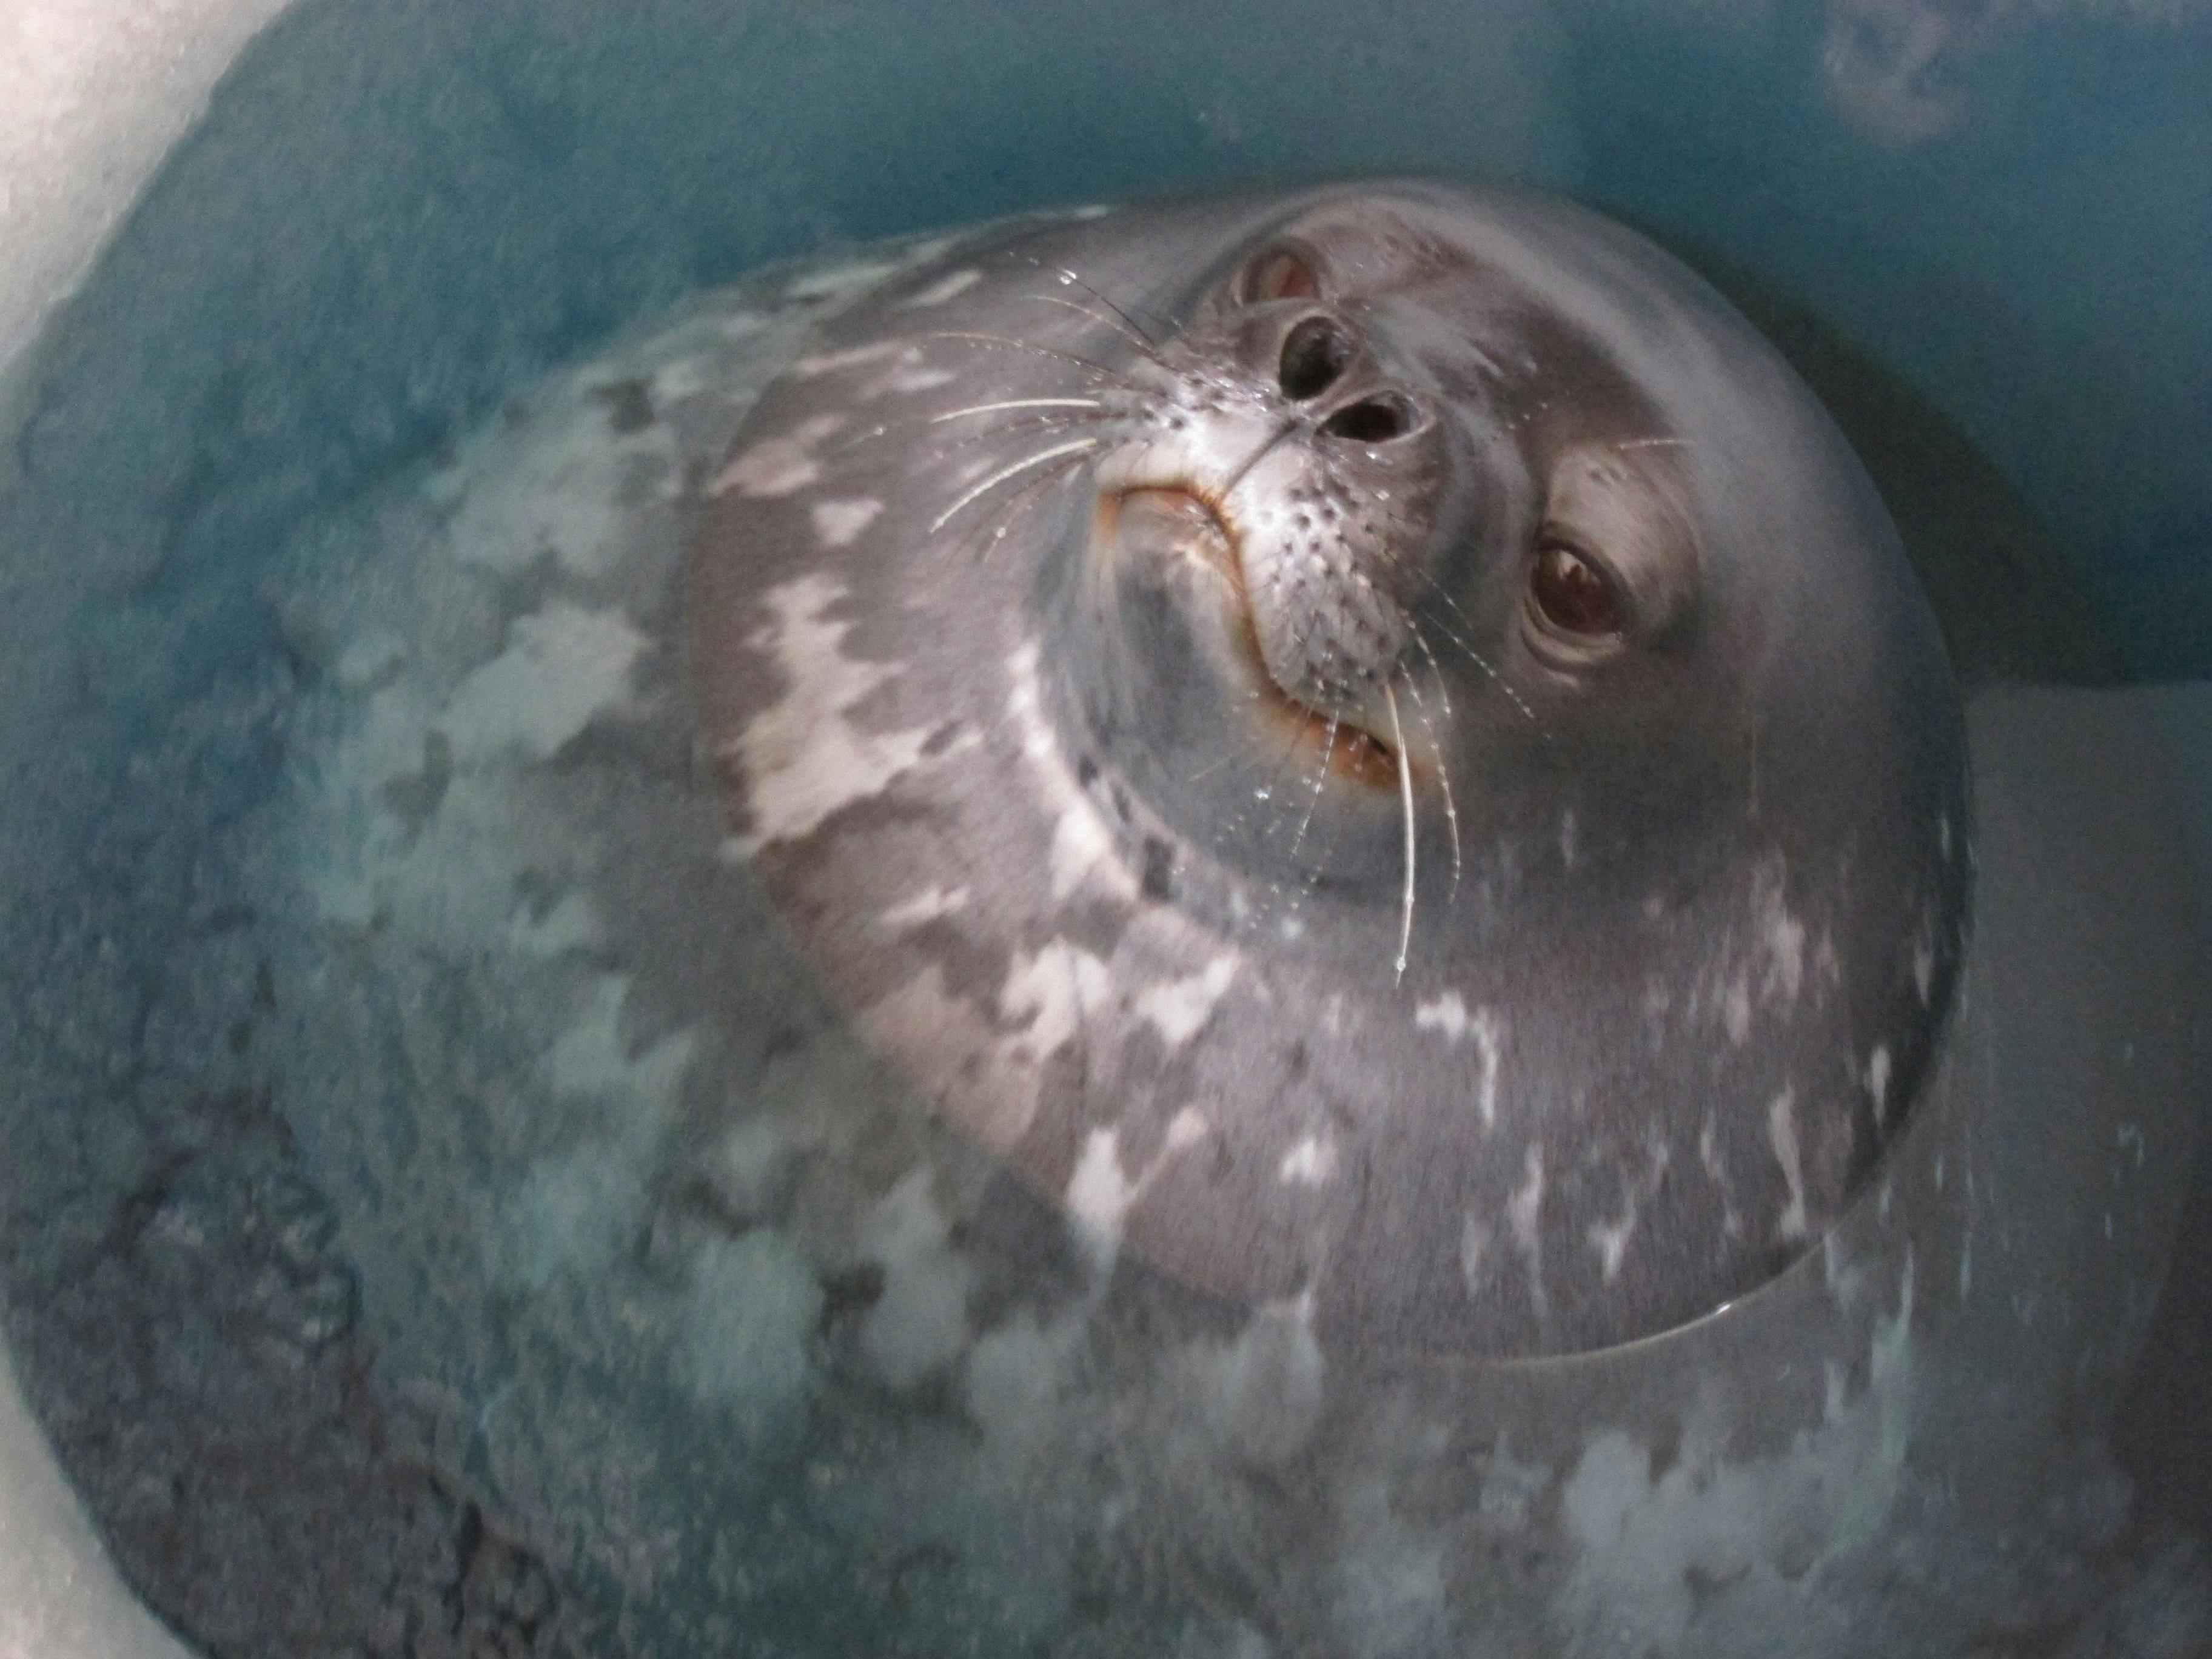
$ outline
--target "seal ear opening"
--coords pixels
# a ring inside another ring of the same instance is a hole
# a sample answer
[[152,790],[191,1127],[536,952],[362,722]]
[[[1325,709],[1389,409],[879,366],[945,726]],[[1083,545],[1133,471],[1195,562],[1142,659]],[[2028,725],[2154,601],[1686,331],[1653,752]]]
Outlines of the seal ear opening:
[[1316,300],[1322,297],[1322,287],[1312,262],[1298,249],[1279,246],[1264,250],[1244,265],[1232,286],[1233,295],[1240,304],[1258,304],[1288,300]]

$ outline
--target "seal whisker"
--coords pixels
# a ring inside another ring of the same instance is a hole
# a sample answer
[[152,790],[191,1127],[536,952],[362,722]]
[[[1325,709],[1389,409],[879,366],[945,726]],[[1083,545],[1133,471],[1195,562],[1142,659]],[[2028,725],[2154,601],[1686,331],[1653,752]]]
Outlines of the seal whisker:
[[1295,724],[1279,753],[1276,762],[1265,786],[1256,793],[1256,799],[1263,802],[1272,802],[1279,784],[1297,750],[1302,732]]
[[[1007,410],[1050,408],[1103,410],[1107,406],[1098,399],[1040,398],[1004,400],[974,405],[940,413],[927,417],[928,424],[937,424],[977,415]],[[877,428],[878,434],[884,429]]]
[[955,340],[1019,350],[1069,363],[1139,395],[1144,395],[1144,387],[1093,359],[1008,337],[965,331],[944,331],[924,335],[923,339]]
[[[1119,417],[1108,404],[1092,400],[1033,399],[1014,400],[939,415],[884,422],[864,429],[822,451],[824,460],[838,461],[855,450],[891,436],[905,436],[923,427],[941,423],[964,416],[1004,410],[1035,410],[1040,411],[985,428],[978,437],[960,442],[986,441],[1041,424],[1065,428],[1087,422],[1103,423]],[[1079,411],[1054,416],[1042,411],[1064,408]]]
[[1320,764],[1316,772],[1306,807],[1290,849],[1291,857],[1296,857],[1310,829],[1327,780],[1340,724],[1340,716],[1330,714]]
[[1103,305],[1125,324],[1143,343],[1157,349],[1164,343],[1143,325],[1131,312],[1116,302],[1072,270],[1047,264],[1044,261],[1031,257],[1025,261],[1035,269],[1049,272],[1064,283],[1076,287]]
[[1062,307],[1103,325],[1122,337],[1144,358],[1164,368],[1168,368],[1166,361],[1148,337],[1134,331],[1115,319],[1079,303],[1054,295],[1044,295],[1030,296],[1036,302]]
[[[1540,728],[1541,724],[1532,708],[1481,652],[1451,628],[1439,622],[1437,625],[1446,638],[1462,651],[1492,683],[1496,684],[1525,720]],[[1466,621],[1465,614],[1434,576],[1420,571],[1421,575],[1450,609]]]
[[1079,454],[1063,460],[1041,475],[1027,482],[1011,496],[1005,515],[982,546],[985,550],[1001,543],[1049,486],[1065,477],[1085,465],[1085,456]]
[[1453,862],[1452,896],[1455,901],[1462,874],[1462,853],[1459,823],[1446,756],[1436,727],[1409,670],[1405,672],[1407,690],[1414,703],[1418,715],[1428,738],[1435,758],[1444,810],[1450,832]]
[[1086,452],[1098,447],[1102,441],[1095,437],[1081,439],[1042,451],[995,471],[969,489],[933,521],[928,530],[933,536],[963,509],[1000,484],[1034,467],[1061,456]]
[[1095,426],[1103,423],[1102,417],[1057,416],[1042,414],[1017,417],[998,426],[940,442],[933,453],[943,457],[981,445],[996,443],[1032,434],[1045,436],[1072,431],[1087,425]]
[[1448,684],[1438,660],[1419,628],[1419,622],[1410,612],[1403,612],[1407,629],[1429,665],[1435,678],[1443,715],[1448,720],[1451,717],[1452,710]]
[[1401,983],[1407,963],[1416,893],[1416,841],[1414,811],[1410,763],[1406,750],[1395,695],[1387,682],[1382,688],[1390,716],[1397,762],[1404,829],[1405,881],[1400,940],[1395,967],[1394,982]]

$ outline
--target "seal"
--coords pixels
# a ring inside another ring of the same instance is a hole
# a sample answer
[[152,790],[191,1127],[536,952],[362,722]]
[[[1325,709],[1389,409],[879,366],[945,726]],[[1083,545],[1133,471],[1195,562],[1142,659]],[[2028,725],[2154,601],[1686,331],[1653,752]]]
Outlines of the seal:
[[689,573],[688,632],[701,729],[742,854],[833,996],[902,1076],[1097,1242],[1212,1297],[1301,1304],[1322,1339],[1379,1352],[1508,1358],[1589,1351],[1681,1326],[1766,1281],[1823,1237],[1909,1112],[1940,1042],[1969,917],[1969,782],[1957,690],[1933,620],[1874,489],[1818,404],[1759,335],[1697,277],[1638,236],[1580,209],[1507,190],[1409,182],[1243,196],[1013,227],[926,265],[846,313],[758,400],[717,476]]

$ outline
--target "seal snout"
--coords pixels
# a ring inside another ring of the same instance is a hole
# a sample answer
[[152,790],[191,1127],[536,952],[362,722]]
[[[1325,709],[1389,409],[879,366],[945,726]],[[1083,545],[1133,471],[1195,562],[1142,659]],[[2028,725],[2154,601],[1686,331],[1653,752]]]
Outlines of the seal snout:
[[1431,580],[1454,458],[1430,387],[1398,362],[1383,322],[1292,283],[1292,292],[1252,294],[1187,330],[1138,372],[1146,393],[1132,428],[1097,470],[1100,529],[1125,551],[1211,570],[1224,580],[1194,603],[1225,602],[1229,613],[1205,625],[1233,645],[1228,669],[1255,715],[1291,720],[1335,770],[1395,789],[1401,781],[1391,687],[1416,647],[1413,617]]
[[1098,534],[1127,552],[1135,552],[1157,563],[1175,562],[1218,580],[1222,598],[1220,637],[1227,648],[1218,662],[1243,689],[1235,703],[1266,721],[1271,745],[1285,738],[1334,774],[1380,788],[1397,787],[1397,751],[1339,699],[1320,707],[1283,684],[1268,666],[1259,618],[1249,592],[1237,532],[1215,501],[1200,487],[1188,483],[1146,483],[1102,493],[1097,508]]

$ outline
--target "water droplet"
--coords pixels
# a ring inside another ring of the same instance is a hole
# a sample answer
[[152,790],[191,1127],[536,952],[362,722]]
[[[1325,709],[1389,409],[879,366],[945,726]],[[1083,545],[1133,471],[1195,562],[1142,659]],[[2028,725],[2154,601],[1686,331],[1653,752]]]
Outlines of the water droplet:
[[1261,787],[1255,789],[1255,799],[1262,802],[1267,801],[1271,799],[1272,792],[1270,788],[1265,787]]

